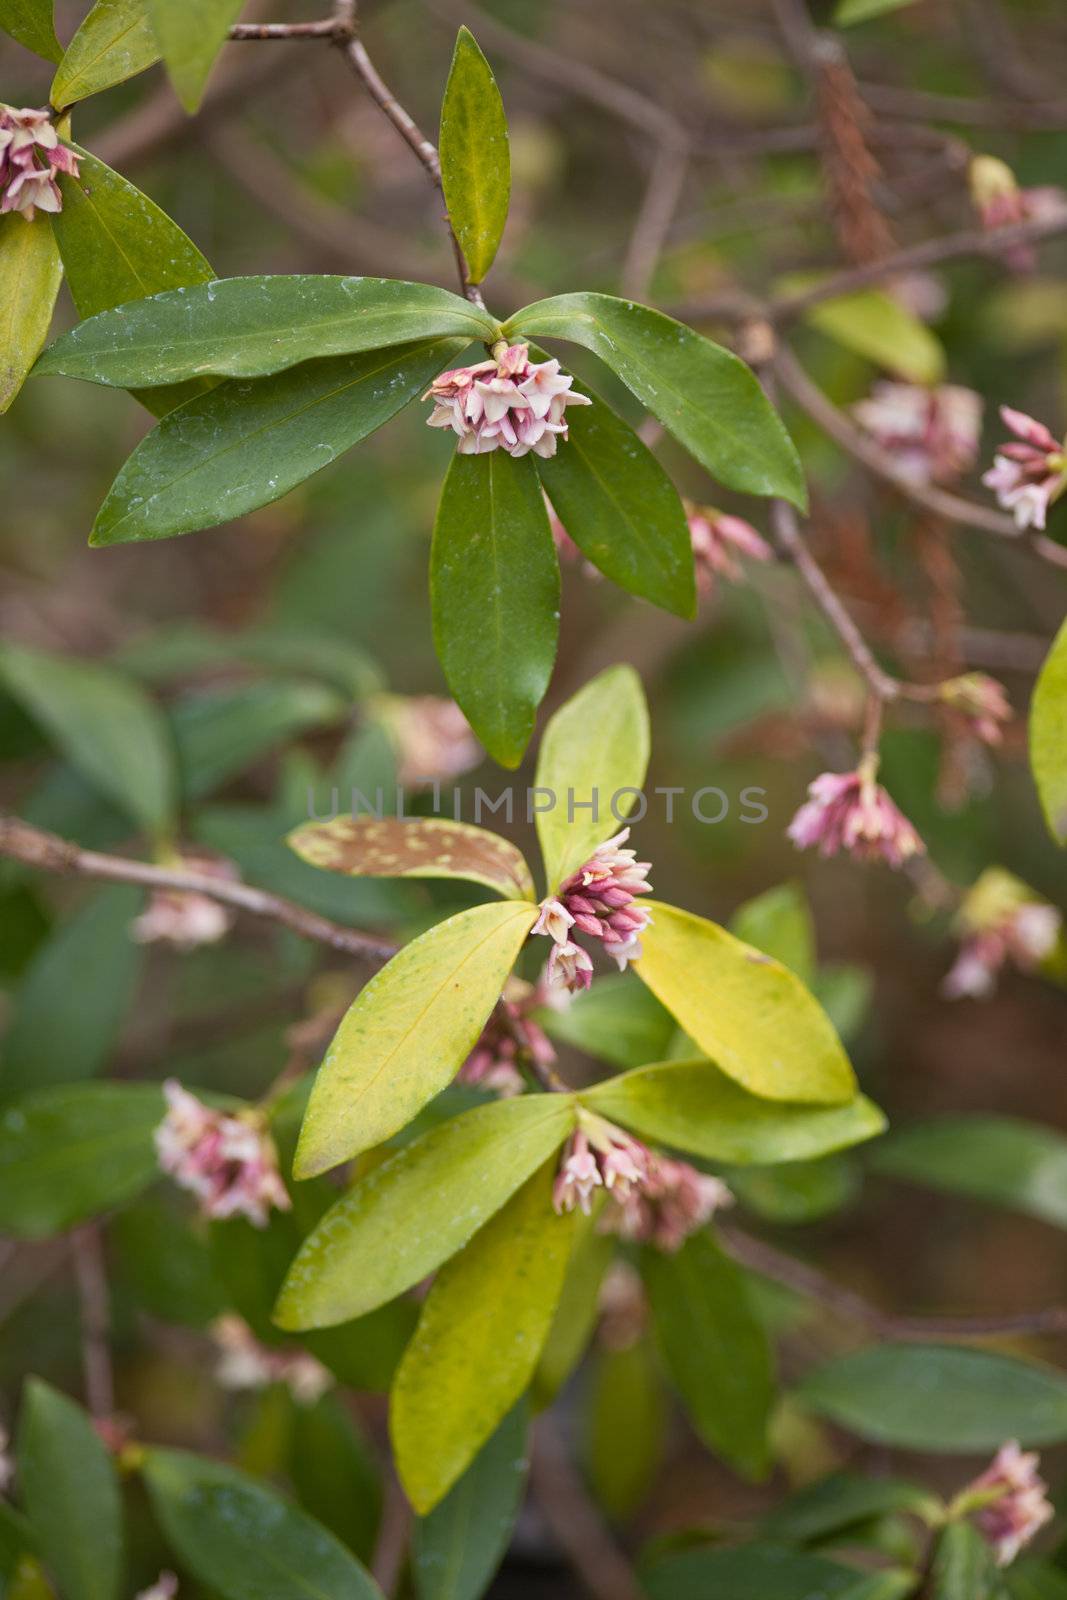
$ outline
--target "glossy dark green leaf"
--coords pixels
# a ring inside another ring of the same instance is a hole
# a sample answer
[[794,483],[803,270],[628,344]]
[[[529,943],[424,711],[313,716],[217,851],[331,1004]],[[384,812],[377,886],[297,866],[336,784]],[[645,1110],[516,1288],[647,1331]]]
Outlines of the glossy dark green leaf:
[[64,1600],[118,1600],[121,1588],[123,1557],[122,1515],[118,1479],[110,1454],[86,1413],[70,1399],[39,1379],[30,1379],[25,1387],[17,1437],[17,1462],[22,1501],[43,1561],[57,1581]]
[[893,1177],[968,1196],[1029,1214],[1061,1227],[1067,1227],[1067,1139],[1049,1127],[1004,1117],[968,1115],[940,1118],[893,1134],[880,1144],[872,1159],[875,1169]]
[[526,1439],[529,1421],[528,1408],[522,1401],[509,1412],[457,1482],[433,1511],[416,1520],[412,1546],[414,1581],[419,1600],[481,1600],[506,1550],[520,1506],[527,1473]]
[[1059,843],[1067,845],[1067,622],[1061,628],[1050,650],[1036,683],[1030,710],[1029,731],[1030,760],[1036,785],[1050,832]]
[[536,711],[550,680],[558,636],[560,583],[558,565],[538,478],[531,457],[515,458],[500,450],[482,456],[454,455],[442,491],[434,530],[431,560],[431,591],[435,647],[453,694],[488,753],[504,767],[517,767],[532,733]]
[[151,835],[165,834],[172,824],[175,795],[175,758],[162,714],[137,683],[107,664],[5,644],[0,647],[0,682],[42,727],[75,768],[95,787],[114,801]]
[[728,1549],[697,1549],[666,1556],[648,1567],[642,1577],[649,1600],[900,1600],[914,1592],[915,1579],[908,1574],[887,1572],[872,1577],[845,1565],[783,1546],[759,1543]]
[[595,1496],[611,1517],[621,1520],[630,1516],[641,1504],[653,1484],[661,1464],[668,1425],[668,1397],[652,1351],[646,1339],[618,1348],[609,1348],[597,1353],[591,1376],[588,1403],[587,1471]]
[[48,1237],[133,1198],[156,1178],[158,1170],[152,1136],[165,1111],[161,1091],[153,1084],[101,1082],[53,1087],[35,1092],[0,1108],[0,1231],[28,1239]]
[[255,1478],[220,1463],[180,1451],[153,1449],[147,1451],[143,1469],[151,1500],[166,1537],[183,1563],[225,1600],[381,1600],[381,1591],[355,1557],[324,1527]]
[[0,0],[0,27],[28,49],[48,60],[58,62],[63,52],[56,36],[53,19],[53,0]]
[[750,1301],[746,1277],[706,1231],[693,1234],[675,1255],[648,1248],[642,1252],[641,1269],[651,1302],[656,1334],[672,1379],[697,1430],[709,1447],[743,1474],[756,1480],[766,1476],[770,1463],[767,1429],[776,1392],[772,1358],[766,1332]]
[[292,1449],[289,1470],[301,1506],[340,1539],[360,1560],[371,1560],[380,1519],[382,1495],[381,1478],[371,1447],[353,1414],[339,1397],[329,1393],[312,1405],[296,1405],[292,1421]]
[[192,114],[198,108],[212,68],[226,38],[228,30],[243,8],[244,0],[147,0],[147,10],[167,71],[185,109]]
[[540,301],[515,314],[504,326],[507,337],[551,337],[580,344],[597,354],[712,475],[729,488],[759,495],[778,495],[805,509],[806,493],[802,468],[793,443],[750,369],[730,352],[661,313],[636,303],[596,293],[571,293]]
[[[313,359],[355,354],[451,336],[467,342],[495,337],[496,325],[486,314],[445,290],[427,285],[377,278],[292,275],[222,279],[156,295],[137,305],[100,313],[62,336],[42,355],[36,370],[126,388],[168,384],[208,375],[235,378],[264,377]],[[441,365],[463,345],[443,350]]]
[[490,66],[468,29],[460,27],[442,106],[439,148],[443,189],[450,220],[466,259],[471,284],[481,283],[495,258],[507,219],[511,181],[508,129],[502,100]]
[[90,542],[97,546],[167,537],[221,524],[280,498],[385,423],[416,396],[458,346],[456,341],[442,341],[313,361],[266,379],[225,382],[168,414],[135,450],[117,477],[97,517]]
[[31,222],[14,212],[0,217],[0,280],[4,285],[3,301],[0,305],[0,414],[4,413],[17,396],[47,337],[62,276],[62,269],[55,238],[46,218],[40,215]]
[[929,1589],[931,1600],[1006,1600],[1000,1572],[995,1562],[989,1544],[970,1523],[960,1522],[948,1526],[938,1539]]
[[941,1453],[983,1452],[997,1448],[1005,1439],[1014,1438],[1029,1446],[1067,1440],[1067,1377],[1052,1368],[965,1346],[885,1343],[838,1358],[806,1374],[795,1392],[802,1403],[861,1437],[896,1446]]
[[816,973],[815,932],[810,907],[801,887],[795,883],[785,883],[768,890],[740,906],[728,923],[729,930],[738,938],[788,967],[807,985],[813,984]]
[[687,619],[695,614],[696,594],[692,545],[684,509],[670,478],[635,432],[600,397],[581,384],[574,385],[578,392],[592,395],[595,404],[567,411],[568,439],[551,458],[535,461],[542,483],[563,526],[590,562],[620,587]]
[[51,939],[41,948],[17,990],[0,1060],[0,1095],[5,1099],[31,1090],[92,1077],[103,1067],[123,1025],[142,967],[143,949],[131,936],[131,924],[143,901],[141,890],[116,885],[100,889],[60,925]]
[[581,1093],[582,1102],[647,1138],[714,1161],[761,1165],[808,1159],[856,1144],[883,1131],[886,1119],[874,1104],[861,1095],[841,1106],[824,1107],[768,1100],[749,1093],[705,1060],[659,1062],[609,1079]]
[[153,65],[159,58],[159,49],[147,14],[146,0],[96,0],[69,43],[56,71],[49,97],[54,106],[64,108],[124,81]]

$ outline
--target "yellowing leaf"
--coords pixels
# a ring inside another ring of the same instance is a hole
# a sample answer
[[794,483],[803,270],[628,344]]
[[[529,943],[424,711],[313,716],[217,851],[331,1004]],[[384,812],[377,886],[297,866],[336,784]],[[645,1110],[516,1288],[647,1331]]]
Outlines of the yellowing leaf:
[[576,1122],[573,1096],[555,1093],[495,1101],[455,1117],[412,1142],[369,1173],[327,1212],[294,1259],[274,1313],[277,1324],[290,1331],[335,1325],[378,1308],[427,1276],[458,1250],[565,1141]]
[[631,666],[617,665],[599,674],[554,713],[548,722],[541,742],[535,783],[545,794],[537,797],[536,823],[550,893],[586,860],[597,846],[618,831],[637,798],[626,790],[641,790],[647,769],[650,742],[648,710],[640,680]]
[[885,291],[869,289],[816,304],[804,313],[804,320],[835,341],[909,382],[926,385],[939,383],[944,377],[946,362],[945,351],[939,339],[916,315]]
[[654,919],[642,936],[644,955],[634,969],[704,1053],[724,1072],[754,1094],[771,1099],[837,1104],[854,1097],[856,1086],[850,1064],[830,1020],[800,980],[778,962],[748,946],[712,922],[672,906],[645,901]]
[[1059,843],[1067,845],[1067,622],[1058,633],[1036,683],[1031,707],[1029,733],[1031,766],[1050,832]]
[[502,236],[508,213],[511,178],[507,122],[500,93],[488,63],[469,29],[460,27],[442,107],[440,138],[441,177],[448,213],[467,262],[470,283],[481,283],[491,266]]
[[303,860],[316,867],[353,876],[404,877],[459,879],[477,882],[510,899],[533,900],[535,891],[529,869],[520,851],[508,841],[485,829],[445,818],[409,819],[363,817],[339,816],[326,822],[306,823],[289,834],[288,844]]
[[20,391],[48,333],[63,271],[53,233],[44,215],[29,221],[15,212],[0,218],[0,280],[5,286],[0,312],[0,413],[5,412]]
[[551,1204],[555,1162],[547,1162],[439,1273],[424,1305],[418,1327],[400,1363],[391,1393],[390,1427],[398,1474],[415,1509],[424,1515],[441,1500],[528,1385],[544,1343],[562,1286],[573,1235],[574,1215],[557,1216]]
[[534,905],[508,903],[478,906],[439,923],[405,947],[363,989],[344,1018],[315,1080],[293,1167],[297,1178],[311,1177],[392,1136],[452,1079],[478,1038],[538,912]]
[[50,92],[50,101],[57,107],[64,108],[123,81],[153,65],[159,58],[159,50],[146,10],[145,0],[96,0],[71,40],[58,66]]

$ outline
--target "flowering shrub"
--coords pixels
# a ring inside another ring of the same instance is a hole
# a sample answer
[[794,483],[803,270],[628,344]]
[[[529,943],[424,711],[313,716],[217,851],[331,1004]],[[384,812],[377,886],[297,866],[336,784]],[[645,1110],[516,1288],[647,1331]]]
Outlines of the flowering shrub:
[[[1063,1600],[1067,1559],[1057,1537],[1067,1412],[1053,1230],[1067,1227],[1067,1140],[1057,1130],[1067,960],[1062,909],[1067,802],[1062,284],[1048,271],[1067,210],[1042,142],[1065,121],[1054,72],[1067,44],[1055,7],[968,6],[975,61],[961,65],[958,23],[928,0],[696,7],[333,5],[324,16],[242,17],[240,0],[0,0],[0,30],[19,47],[0,91],[0,410],[11,406],[12,528],[0,624],[0,1600],[469,1600],[527,1592],[621,1600]],[[505,83],[466,25],[455,36],[435,143],[420,127],[452,13],[468,15]],[[408,185],[420,164],[441,258]],[[98,504],[84,560],[61,541]],[[222,277],[155,194],[226,264]]]

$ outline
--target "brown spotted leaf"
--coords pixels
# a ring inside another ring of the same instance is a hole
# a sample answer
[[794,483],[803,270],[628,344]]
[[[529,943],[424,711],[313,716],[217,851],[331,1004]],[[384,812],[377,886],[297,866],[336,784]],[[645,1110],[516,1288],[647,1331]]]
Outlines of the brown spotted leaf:
[[477,882],[510,899],[533,900],[535,893],[530,871],[520,851],[503,837],[473,825],[442,818],[404,820],[368,816],[339,816],[329,821],[304,824],[289,834],[289,845],[305,862],[323,869],[354,876],[457,878]]

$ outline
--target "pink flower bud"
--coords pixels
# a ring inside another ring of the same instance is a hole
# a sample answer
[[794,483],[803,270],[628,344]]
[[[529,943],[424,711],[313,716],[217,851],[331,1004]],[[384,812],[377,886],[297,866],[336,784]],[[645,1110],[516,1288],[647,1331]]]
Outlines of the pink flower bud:
[[62,209],[62,194],[55,179],[60,171],[77,177],[79,157],[60,143],[48,112],[29,108],[17,109],[0,103],[0,213],[16,211],[32,221],[37,210],[56,214]]
[[465,454],[482,454],[501,448],[517,458],[532,452],[546,459],[556,453],[558,437],[567,440],[566,406],[592,404],[588,397],[572,392],[573,378],[561,371],[559,360],[531,363],[527,344],[517,344],[472,367],[448,370],[435,379],[424,398],[431,398],[435,404],[427,425],[451,430],[458,436],[458,451]]
[[[221,940],[233,926],[234,914],[229,908],[204,894],[161,888],[152,892],[145,909],[131,924],[131,936],[138,943],[167,943],[184,952]],[[167,864],[178,870],[217,879],[221,882],[234,882],[240,877],[235,865],[221,858],[188,852],[173,857]]]
[[572,929],[601,940],[621,970],[641,956],[640,934],[651,920],[650,913],[635,905],[635,897],[652,891],[647,879],[650,863],[636,861],[634,850],[621,848],[630,833],[627,827],[597,848],[592,857],[561,884],[557,895],[542,902],[540,914],[530,933],[550,936],[555,942],[548,964],[547,979],[570,989],[589,987],[593,968],[587,953],[574,944],[570,936]]
[[[1062,216],[1067,206],[1067,194],[1055,186],[1020,187],[1010,167],[998,158],[980,154],[971,160],[969,176],[972,199],[984,229],[989,231]],[[1017,272],[1032,271],[1037,262],[1034,245],[1022,242],[1005,252],[1004,258],[1011,269]]]
[[1025,883],[1000,868],[988,869],[965,897],[956,922],[961,941],[956,961],[943,981],[940,992],[947,998],[987,998],[995,991],[998,974],[1009,961],[1022,973],[1033,973],[1054,952],[1062,931],[1062,916],[1056,908],[1038,899]]
[[860,861],[883,860],[896,869],[925,848],[918,834],[874,778],[874,764],[869,761],[851,773],[823,773],[809,785],[809,800],[800,808],[786,832],[798,849],[817,847],[821,855],[827,858],[844,850]]
[[215,1320],[210,1331],[218,1352],[215,1375],[220,1385],[227,1390],[256,1390],[275,1383],[285,1384],[299,1405],[313,1405],[334,1385],[334,1378],[327,1368],[306,1352],[290,1348],[271,1348],[261,1344],[241,1317],[228,1313]]
[[1037,1453],[1023,1453],[1015,1440],[1003,1444],[988,1468],[957,1497],[957,1505],[965,1509],[968,1501],[978,1502],[973,1517],[974,1524],[992,1548],[998,1566],[1007,1567],[1054,1514],[1054,1510],[1047,1497],[1047,1486],[1038,1472],[1040,1458]]
[[999,745],[1002,739],[1002,724],[1011,719],[1012,709],[1004,686],[990,676],[980,673],[970,673],[949,680],[941,685],[940,694],[945,703],[966,718],[975,737],[990,745]]
[[217,1220],[243,1214],[255,1227],[266,1227],[271,1207],[288,1211],[292,1204],[278,1169],[276,1149],[261,1115],[253,1110],[232,1114],[211,1109],[171,1078],[163,1084],[168,1112],[154,1134],[160,1168],[198,1198],[202,1215]]
[[480,764],[483,752],[459,706],[452,700],[440,697],[383,695],[376,701],[376,708],[396,748],[398,782],[408,788],[458,777]]
[[686,502],[687,518],[694,558],[698,588],[704,594],[710,593],[717,577],[724,577],[733,582],[742,581],[745,572],[738,557],[764,562],[773,560],[773,550],[750,524],[738,517]]
[[134,1600],[174,1600],[178,1593],[178,1578],[172,1571],[164,1570],[150,1587],[138,1593]]
[[1021,442],[1004,444],[994,458],[994,466],[983,475],[982,483],[995,492],[999,505],[1011,512],[1017,525],[1022,529],[1033,527],[1044,529],[1049,508],[1067,489],[1067,457],[1064,447],[1044,424],[1010,407],[1002,406],[1000,415],[1005,424]]

